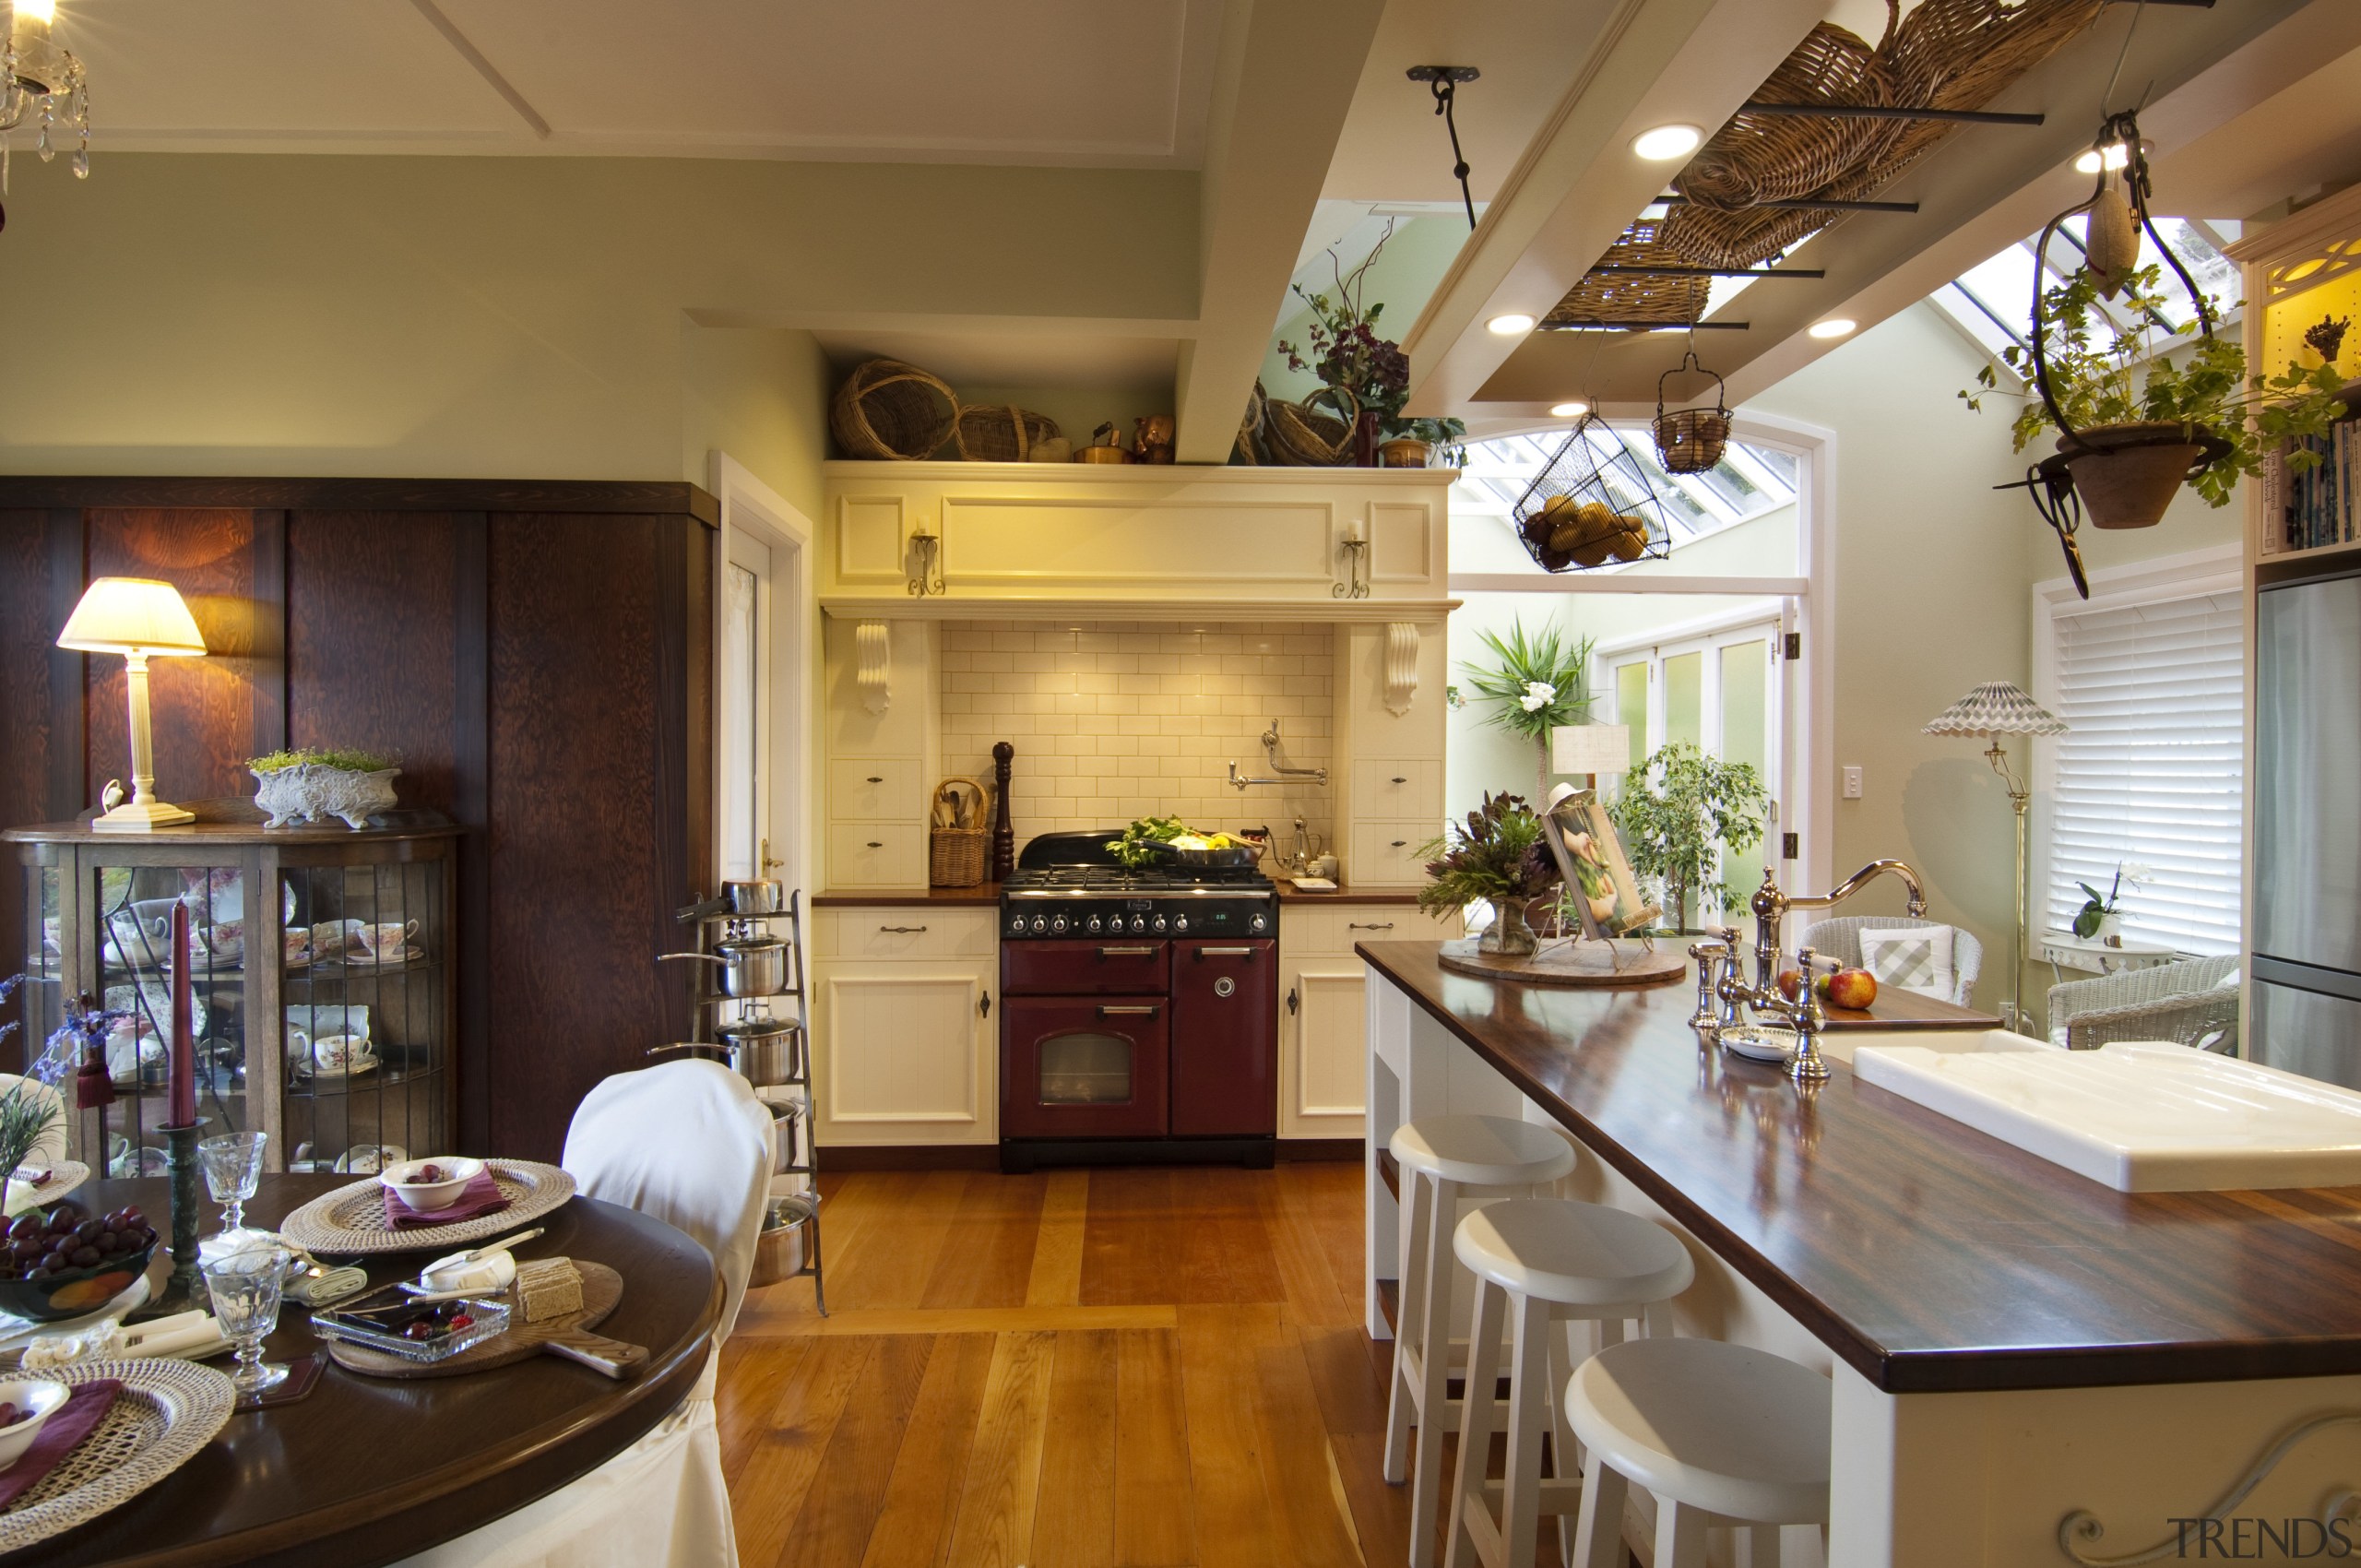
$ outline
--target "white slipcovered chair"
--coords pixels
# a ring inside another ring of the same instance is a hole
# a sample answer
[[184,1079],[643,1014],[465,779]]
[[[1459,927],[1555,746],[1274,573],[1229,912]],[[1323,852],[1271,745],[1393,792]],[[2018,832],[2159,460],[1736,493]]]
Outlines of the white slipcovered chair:
[[[1866,930],[1896,930],[1945,924],[1936,921],[1901,917],[1857,916],[1828,919],[1805,928],[1801,944],[1812,947],[1819,958],[1834,960],[1842,967],[1859,967],[1862,963],[1861,931]],[[1970,1005],[1974,985],[1980,972],[1982,951],[1980,941],[1964,928],[1951,925],[1953,991],[1949,1000],[1962,1007]]]
[[667,1221],[693,1237],[716,1256],[726,1295],[711,1353],[700,1380],[682,1405],[635,1443],[590,1473],[521,1509],[402,1562],[398,1568],[733,1568],[738,1561],[713,1404],[720,1347],[734,1324],[754,1257],[773,1163],[772,1118],[742,1077],[713,1062],[685,1060],[607,1078],[586,1097],[570,1124],[563,1162],[585,1194]]

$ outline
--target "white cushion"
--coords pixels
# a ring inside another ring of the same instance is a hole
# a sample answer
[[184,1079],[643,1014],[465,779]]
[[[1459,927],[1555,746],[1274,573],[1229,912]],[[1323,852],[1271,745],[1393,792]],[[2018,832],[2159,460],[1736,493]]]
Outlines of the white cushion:
[[1912,927],[1865,928],[1858,933],[1864,966],[1882,987],[1894,987],[1948,1002],[1957,993],[1952,956],[1953,931],[1947,924]]

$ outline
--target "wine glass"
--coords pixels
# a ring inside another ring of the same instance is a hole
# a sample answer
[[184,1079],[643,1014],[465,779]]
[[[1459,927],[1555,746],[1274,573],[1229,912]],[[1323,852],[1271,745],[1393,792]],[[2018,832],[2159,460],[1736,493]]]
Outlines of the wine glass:
[[241,1396],[251,1396],[277,1384],[289,1375],[286,1365],[263,1362],[262,1340],[276,1328],[291,1252],[277,1241],[258,1241],[204,1263],[203,1271],[214,1315],[225,1336],[237,1342],[236,1369],[232,1375],[232,1384]]
[[223,1206],[224,1235],[243,1233],[243,1203],[256,1193],[267,1138],[267,1133],[252,1132],[217,1136],[199,1143],[197,1152],[211,1199]]

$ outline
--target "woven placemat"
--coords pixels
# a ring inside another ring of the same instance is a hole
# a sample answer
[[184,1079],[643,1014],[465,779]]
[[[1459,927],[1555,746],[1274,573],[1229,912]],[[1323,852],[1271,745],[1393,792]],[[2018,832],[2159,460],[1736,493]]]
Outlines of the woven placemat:
[[42,1375],[72,1385],[108,1378],[122,1380],[123,1387],[100,1424],[49,1474],[0,1514],[0,1552],[18,1550],[92,1519],[143,1492],[206,1446],[229,1420],[236,1396],[228,1375],[198,1363],[160,1358],[78,1363],[45,1371]]
[[450,1249],[499,1236],[560,1207],[575,1193],[575,1180],[560,1167],[528,1160],[487,1160],[485,1168],[510,1204],[497,1212],[445,1225],[395,1229],[386,1222],[385,1189],[374,1177],[339,1188],[300,1207],[281,1222],[280,1232],[290,1241],[315,1253],[359,1254]]

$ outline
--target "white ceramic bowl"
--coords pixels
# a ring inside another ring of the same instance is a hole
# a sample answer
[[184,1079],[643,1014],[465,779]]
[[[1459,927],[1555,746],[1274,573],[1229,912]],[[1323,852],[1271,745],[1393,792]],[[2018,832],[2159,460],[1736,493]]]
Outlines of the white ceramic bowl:
[[43,1379],[11,1379],[0,1382],[0,1402],[7,1402],[31,1413],[9,1426],[0,1429],[0,1471],[10,1467],[29,1450],[48,1418],[65,1404],[71,1391],[63,1383]]
[[[405,1160],[388,1166],[378,1173],[378,1182],[415,1213],[437,1213],[457,1204],[469,1182],[485,1169],[481,1160],[459,1157],[446,1157],[429,1159]],[[409,1179],[429,1164],[437,1168],[446,1176],[443,1181],[422,1183]]]

